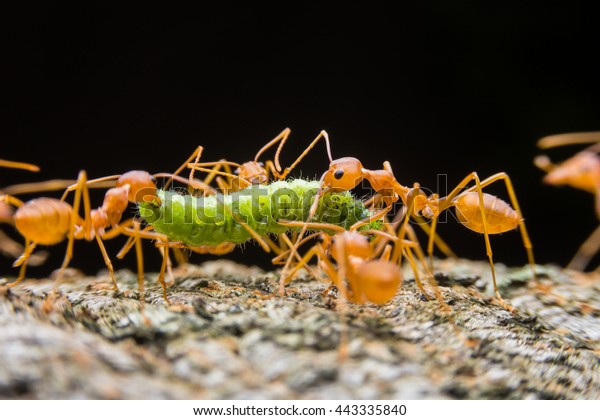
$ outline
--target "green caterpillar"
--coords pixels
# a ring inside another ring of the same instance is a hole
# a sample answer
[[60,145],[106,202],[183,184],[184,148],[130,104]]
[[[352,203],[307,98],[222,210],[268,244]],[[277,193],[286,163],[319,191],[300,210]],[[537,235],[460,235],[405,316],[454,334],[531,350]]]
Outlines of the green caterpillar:
[[[180,195],[173,191],[159,190],[158,195],[162,204],[139,203],[140,214],[157,232],[166,235],[171,241],[179,241],[189,246],[214,246],[227,242],[238,244],[246,242],[252,237],[239,221],[240,219],[261,235],[275,235],[292,231],[299,231],[300,227],[290,227],[279,224],[278,220],[304,221],[308,216],[310,207],[319,187],[319,182],[297,179],[286,181],[277,181],[267,185],[255,185],[241,191],[225,195],[221,194],[204,197],[194,197],[190,195]],[[330,192],[321,197],[313,222],[329,223],[348,229],[355,223],[368,218],[372,214],[361,201],[353,197],[349,191],[342,192]],[[376,220],[365,225],[360,229],[382,229],[382,220]]]

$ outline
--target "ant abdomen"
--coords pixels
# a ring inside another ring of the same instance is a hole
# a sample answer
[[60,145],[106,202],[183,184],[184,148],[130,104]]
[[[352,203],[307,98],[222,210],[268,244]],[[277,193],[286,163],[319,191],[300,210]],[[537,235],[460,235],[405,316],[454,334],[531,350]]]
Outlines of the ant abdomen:
[[357,283],[360,284],[360,290],[366,301],[379,305],[387,303],[394,297],[402,283],[402,277],[400,269],[397,265],[389,261],[373,260],[365,262],[358,268],[357,275]]
[[[487,230],[488,234],[497,234],[506,232],[515,229],[522,220],[514,209],[509,204],[497,197],[483,192],[484,211],[487,224]],[[468,192],[460,195],[455,201],[456,213],[461,223],[466,227],[478,233],[484,233],[484,226],[481,211],[479,205],[479,194],[476,192]]]
[[63,201],[52,198],[37,198],[26,203],[16,211],[14,217],[15,225],[18,230],[25,238],[42,245],[54,245],[64,240],[69,232],[72,214],[72,209],[71,205]]

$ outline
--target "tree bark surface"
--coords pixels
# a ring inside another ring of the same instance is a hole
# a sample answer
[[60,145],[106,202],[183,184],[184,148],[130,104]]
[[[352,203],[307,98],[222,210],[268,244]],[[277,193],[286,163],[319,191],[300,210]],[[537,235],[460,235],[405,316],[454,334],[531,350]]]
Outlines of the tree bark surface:
[[52,280],[29,280],[10,290],[0,285],[0,396],[6,398],[61,399],[399,399],[446,398],[491,399],[596,399],[600,397],[600,275],[566,271],[550,266],[538,267],[539,279],[533,283],[529,267],[515,268],[497,267],[502,295],[516,310],[510,313],[491,298],[491,281],[488,264],[463,260],[443,260],[436,263],[437,280],[451,312],[443,309],[435,299],[427,300],[415,285],[409,272],[396,297],[386,305],[341,305],[334,290],[323,292],[328,286],[305,275],[288,285],[286,297],[268,296],[277,290],[277,274],[223,260],[199,265],[186,265],[175,269],[175,283],[167,292],[172,305],[167,305],[153,274],[148,274],[143,308],[138,296],[136,275],[126,270],[117,272],[120,291],[111,290],[110,279],[103,273],[93,278],[74,273],[52,294]]

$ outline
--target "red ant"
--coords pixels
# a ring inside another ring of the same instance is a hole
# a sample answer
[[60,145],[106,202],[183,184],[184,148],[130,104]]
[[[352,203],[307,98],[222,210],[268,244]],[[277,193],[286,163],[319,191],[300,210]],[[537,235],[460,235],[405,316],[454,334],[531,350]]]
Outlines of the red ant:
[[[487,253],[491,269],[495,294],[501,305],[506,307],[498,291],[489,235],[502,233],[519,227],[531,267],[535,279],[535,266],[532,247],[509,175],[502,173],[498,173],[481,181],[475,171],[467,175],[448,196],[441,198],[436,194],[428,196],[422,192],[418,183],[414,184],[413,188],[402,186],[394,176],[389,162],[384,162],[383,170],[367,170],[357,158],[345,157],[331,162],[329,168],[320,179],[320,188],[306,220],[311,220],[316,211],[318,198],[327,190],[348,190],[354,188],[364,179],[370,183],[375,192],[381,195],[381,199],[386,207],[373,215],[370,219],[383,217],[399,198],[407,208],[404,226],[406,225],[410,217],[420,215],[432,221],[428,247],[428,253],[432,255],[437,221],[440,213],[451,207],[455,207],[460,221],[468,228],[484,235]],[[499,180],[504,181],[513,207],[493,195],[482,192],[483,188]],[[292,258],[290,254],[282,274],[282,282],[285,277]],[[475,182],[475,185],[463,191],[470,182]],[[306,232],[306,227],[303,227],[300,237]],[[401,232],[398,237],[404,237]]]
[[[560,164],[553,164],[547,156],[543,155],[535,157],[534,164],[547,173],[542,180],[546,183],[554,186],[567,185],[593,194],[595,198],[595,209],[597,217],[600,221],[600,157],[597,153],[600,149],[600,132],[585,132],[581,133],[572,133],[548,136],[538,140],[538,147],[545,149],[566,145],[595,143]],[[600,225],[582,244],[566,268],[583,271],[600,246]]]
[[[47,181],[13,185],[4,188],[0,191],[0,195],[17,195],[35,192],[61,190],[74,182],[70,180],[51,180]],[[21,244],[16,242],[2,231],[0,231],[0,252],[12,258],[16,258],[22,254],[24,250]],[[0,200],[0,223],[6,223],[14,226],[14,209],[7,203]],[[27,163],[11,161],[0,159],[0,167],[3,167],[26,170],[32,172],[39,172],[40,168],[35,165]],[[48,254],[44,252],[39,252],[32,255],[30,259],[30,264],[35,266],[43,264]]]
[[[120,176],[117,181],[117,185],[106,192],[103,205],[97,209],[91,210],[89,197],[87,175],[85,171],[80,171],[76,184],[68,188],[61,199],[44,197],[31,200],[25,203],[11,195],[0,196],[0,202],[6,202],[18,208],[14,216],[16,229],[25,237],[24,253],[13,265],[21,267],[17,280],[7,286],[12,287],[24,280],[27,263],[37,245],[53,245],[68,239],[67,249],[63,263],[56,278],[55,285],[59,284],[63,273],[73,256],[74,239],[96,240],[110,274],[115,289],[118,289],[112,265],[103,243],[103,239],[109,239],[122,233],[136,235],[135,231],[128,229],[119,222],[130,201],[158,200],[154,180],[148,173],[140,171],[131,171]],[[73,205],[64,201],[69,191],[75,191]],[[83,200],[84,214],[83,220],[78,214]],[[106,177],[89,183],[107,180],[115,177]],[[143,281],[143,271],[140,277],[140,285]],[[108,227],[113,228],[106,233]],[[140,263],[141,256],[137,256]]]

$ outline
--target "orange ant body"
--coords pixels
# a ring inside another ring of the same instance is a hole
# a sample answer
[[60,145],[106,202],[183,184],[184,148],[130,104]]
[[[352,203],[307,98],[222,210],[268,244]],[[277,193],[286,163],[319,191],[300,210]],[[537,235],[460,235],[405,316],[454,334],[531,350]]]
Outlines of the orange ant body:
[[[385,216],[391,209],[393,204],[400,199],[407,208],[404,222],[398,237],[403,238],[410,217],[422,216],[433,221],[429,234],[428,253],[432,255],[436,236],[435,231],[439,214],[450,207],[455,207],[460,221],[468,228],[484,235],[487,253],[491,269],[495,295],[502,305],[506,307],[498,291],[489,235],[505,232],[519,227],[531,267],[535,278],[534,260],[531,242],[529,238],[510,178],[504,173],[499,173],[481,181],[475,171],[463,179],[447,197],[440,198],[438,194],[426,195],[416,182],[412,188],[403,186],[395,179],[389,162],[384,162],[383,170],[367,170],[357,158],[345,157],[331,162],[329,168],[321,177],[321,186],[317,198],[328,189],[347,190],[355,187],[364,179],[368,181],[386,207],[373,215],[371,220]],[[492,195],[482,192],[483,188],[499,180],[503,180],[507,188],[513,208],[503,201]],[[316,198],[310,210],[308,221],[315,214],[317,206]],[[292,258],[290,254],[282,274],[282,281],[286,274]],[[476,185],[464,190],[470,182],[475,182]],[[300,233],[301,238],[306,231],[306,226]]]
[[[339,231],[335,236],[319,233],[319,242],[312,247],[302,258],[296,266],[285,278],[285,282],[289,281],[299,269],[309,262],[312,257],[317,256],[319,261],[319,266],[325,273],[329,279],[340,291],[345,299],[350,302],[361,304],[369,302],[380,305],[386,303],[393,298],[402,282],[402,276],[398,265],[384,258],[372,260],[373,250],[367,236],[355,231]],[[332,257],[338,264],[337,269],[331,259]]]
[[[5,232],[0,231],[0,251],[10,257],[15,258],[19,256],[23,251],[22,246],[4,233]],[[12,161],[0,159],[0,167],[4,167],[9,168],[25,170],[32,172],[38,172],[41,170],[38,166],[28,163]],[[0,223],[4,223],[14,225],[14,212],[10,205],[4,201],[0,201]],[[44,254],[32,255],[32,265],[40,265],[45,261],[46,257]],[[7,187],[16,193],[26,192],[26,189],[18,188],[22,186]],[[9,194],[6,192],[0,191],[0,195]],[[56,181],[51,181],[55,187],[56,185]],[[31,186],[35,184],[27,184]]]
[[[213,178],[221,191],[225,194],[247,188],[253,185],[267,185],[272,179],[279,180],[285,179],[322,138],[325,142],[329,159],[331,160],[331,153],[329,139],[327,133],[323,131],[314,139],[291,165],[282,170],[279,159],[281,151],[291,132],[290,128],[286,128],[258,151],[253,160],[240,164],[225,160],[198,163],[204,148],[200,145],[196,150],[173,174],[177,175],[186,168],[190,169],[189,183],[198,182],[194,178],[195,171],[200,171],[208,173],[207,177],[202,181],[200,181],[201,187],[196,189],[201,189],[204,194],[216,194],[216,191],[209,186]],[[273,251],[279,255],[283,252],[284,244],[281,236],[279,245],[268,237],[260,235],[241,220],[237,220],[252,236],[267,253]],[[232,244],[223,244],[217,247],[205,246],[198,250],[190,247],[191,251],[221,255],[232,251],[236,247]],[[264,164],[258,160],[264,153],[278,143],[273,161],[267,160]],[[230,169],[236,167],[234,171]]]
[[[96,240],[103,256],[115,288],[118,289],[112,264],[101,239],[110,238],[126,231],[118,224],[130,200],[156,200],[156,186],[150,175],[141,171],[131,171],[119,177],[116,187],[110,189],[106,192],[103,205],[97,209],[91,210],[89,197],[87,176],[85,171],[80,171],[76,185],[67,188],[61,200],[45,197],[31,200],[25,203],[10,195],[0,196],[0,200],[17,207],[14,218],[16,228],[25,238],[25,248],[23,254],[13,265],[21,267],[17,280],[7,286],[13,287],[24,279],[27,263],[37,245],[55,245],[68,238],[68,243],[64,260],[56,280],[57,285],[64,271],[72,258],[74,239]],[[73,205],[64,201],[68,192],[75,190],[75,196]],[[79,212],[82,200],[85,217],[81,219]],[[113,228],[110,233],[104,231],[109,227]],[[101,180],[106,180],[115,177],[108,177]]]
[[36,165],[31,164],[27,163],[0,159],[0,167],[10,168],[17,169],[26,170],[32,172],[39,172],[40,168]]
[[[538,147],[545,149],[566,145],[595,143],[559,164],[553,164],[547,156],[541,155],[535,158],[534,163],[537,167],[547,172],[543,179],[544,183],[555,186],[567,185],[593,194],[595,198],[595,208],[596,216],[600,221],[600,157],[597,153],[600,149],[600,132],[585,132],[581,133],[572,133],[548,136],[538,140]],[[566,268],[582,271],[597,252],[600,247],[600,225],[582,244]]]
[[[284,146],[291,132],[290,128],[286,128],[261,148],[255,155],[254,160],[239,164],[224,160],[213,162],[198,163],[200,151],[192,155],[184,165],[191,169],[190,177],[193,176],[194,171],[198,170],[210,173],[204,181],[208,185],[214,178],[223,193],[235,192],[253,185],[266,185],[272,180],[284,180],[322,138],[325,141],[328,155],[331,161],[331,153],[329,139],[326,132],[322,131],[305,149],[292,164],[284,169],[281,168],[279,157]],[[273,161],[268,160],[264,163],[258,160],[264,153],[276,144],[279,144],[276,150]],[[222,177],[228,178],[230,182],[225,182]],[[231,167],[237,167],[232,173]]]

